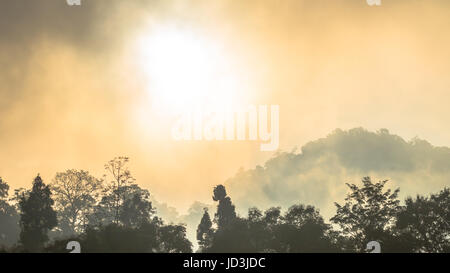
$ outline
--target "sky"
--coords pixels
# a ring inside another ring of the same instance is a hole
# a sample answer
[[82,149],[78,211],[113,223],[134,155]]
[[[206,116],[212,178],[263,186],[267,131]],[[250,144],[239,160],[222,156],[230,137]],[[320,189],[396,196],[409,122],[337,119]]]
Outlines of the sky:
[[[240,204],[265,206],[283,200],[283,195],[272,198],[270,194],[261,194],[252,201],[248,184],[260,191],[268,190],[259,181],[238,179],[240,169],[253,173],[261,166],[278,161],[282,152],[294,158],[286,164],[291,176],[271,176],[269,167],[263,175],[270,178],[269,193],[276,193],[276,188],[291,189],[298,194],[285,199],[293,202],[303,198],[322,207],[333,200],[322,196],[342,198],[344,182],[353,182],[365,175],[394,179],[394,184],[420,173],[435,186],[416,179],[406,190],[409,194],[428,192],[448,184],[447,168],[417,167],[425,161],[434,166],[446,165],[450,143],[450,78],[447,73],[450,69],[450,3],[446,0],[383,0],[381,7],[370,6],[363,0],[250,0],[246,1],[166,0],[82,0],[81,6],[68,6],[64,0],[0,0],[0,176],[14,188],[29,188],[34,177],[39,173],[46,182],[51,182],[56,173],[69,169],[85,169],[100,178],[104,173],[103,164],[117,156],[130,156],[130,169],[139,184],[149,190],[155,198],[185,212],[194,201],[211,202],[212,186],[226,182]],[[180,110],[192,109],[199,100],[219,109],[226,103],[237,105],[279,105],[279,151],[261,151],[258,141],[175,141],[170,132]],[[401,147],[391,166],[376,168],[386,160],[386,152],[373,157],[374,151],[390,151]],[[411,164],[409,169],[398,167],[407,164],[410,153],[425,159]],[[303,149],[315,143],[324,143],[332,143],[308,153]],[[319,162],[313,152],[337,156],[337,162],[328,157]],[[308,197],[299,189],[304,183],[316,191]],[[356,143],[362,143],[354,160],[346,161],[342,154],[355,155]],[[426,149],[417,151],[416,138],[426,140]],[[314,165],[302,170],[297,166],[298,160]],[[352,142],[333,142],[340,137]],[[354,133],[364,139],[353,139]],[[372,164],[361,167],[363,161]]]

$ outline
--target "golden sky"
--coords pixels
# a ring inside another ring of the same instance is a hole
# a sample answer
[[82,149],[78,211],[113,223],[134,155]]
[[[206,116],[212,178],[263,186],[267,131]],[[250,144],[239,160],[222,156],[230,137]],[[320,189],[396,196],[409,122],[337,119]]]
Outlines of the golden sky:
[[87,170],[100,178],[104,163],[116,156],[130,156],[130,168],[139,183],[150,190],[156,198],[183,209],[196,200],[210,202],[212,186],[223,182],[236,174],[238,168],[250,169],[272,157],[274,152],[260,152],[259,143],[248,141],[205,141],[175,142],[170,133],[176,109],[191,106],[192,98],[218,97],[217,107],[227,99],[238,105],[259,104],[280,105],[280,150],[289,151],[306,143],[326,136],[337,128],[346,129],[362,127],[374,132],[382,127],[408,140],[417,136],[437,146],[450,146],[450,50],[450,2],[446,0],[383,0],[380,7],[369,7],[365,0],[246,0],[191,0],[129,1],[83,0],[80,7],[70,7],[62,0],[32,1],[0,1],[0,174],[13,188],[28,187],[38,172],[49,183],[57,172],[72,168]]

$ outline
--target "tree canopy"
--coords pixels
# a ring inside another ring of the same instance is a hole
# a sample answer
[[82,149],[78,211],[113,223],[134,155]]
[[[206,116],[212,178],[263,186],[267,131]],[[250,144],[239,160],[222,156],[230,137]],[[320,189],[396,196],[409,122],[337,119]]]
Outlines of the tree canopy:
[[[402,205],[398,197],[399,189],[392,190],[387,187],[387,180],[374,183],[370,177],[363,177],[361,185],[347,184],[349,192],[343,204],[336,203],[336,214],[327,222],[316,207],[299,202],[287,208],[271,207],[264,210],[252,207],[245,216],[239,215],[224,185],[218,185],[213,188],[212,201],[216,202],[216,208],[212,218],[206,205],[198,203],[195,210],[198,220],[196,235],[198,252],[217,253],[251,253],[262,252],[285,253],[356,252],[367,252],[367,242],[379,241],[383,252],[450,252],[450,189],[446,188],[437,193],[426,196],[408,197]],[[125,157],[116,157],[105,165],[105,179],[97,179],[86,171],[69,169],[63,172],[58,172],[50,185],[46,185],[39,175],[34,179],[31,189],[16,189],[13,197],[9,199],[9,185],[0,177],[0,251],[25,252],[67,252],[66,246],[69,241],[77,241],[82,245],[82,252],[107,252],[188,253],[193,251],[193,246],[187,235],[186,225],[181,223],[165,222],[158,214],[152,203],[149,190],[139,187],[127,166],[129,159]]]

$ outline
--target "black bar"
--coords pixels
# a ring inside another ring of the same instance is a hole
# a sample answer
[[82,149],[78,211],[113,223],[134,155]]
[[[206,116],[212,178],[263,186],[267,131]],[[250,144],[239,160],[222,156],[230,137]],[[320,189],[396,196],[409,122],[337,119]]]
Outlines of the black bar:
[[[42,269],[47,268],[61,273],[69,269],[78,272],[97,272],[102,273],[108,270],[128,272],[240,272],[326,272],[352,271],[361,273],[366,271],[381,272],[398,270],[404,272],[425,266],[429,271],[434,267],[441,268],[442,273],[448,269],[450,255],[446,254],[136,254],[135,254],[82,254],[0,254],[0,263],[3,267],[9,263],[16,269],[31,265],[38,265]],[[202,261],[202,267],[197,267],[194,261]],[[214,268],[207,261],[216,261]]]

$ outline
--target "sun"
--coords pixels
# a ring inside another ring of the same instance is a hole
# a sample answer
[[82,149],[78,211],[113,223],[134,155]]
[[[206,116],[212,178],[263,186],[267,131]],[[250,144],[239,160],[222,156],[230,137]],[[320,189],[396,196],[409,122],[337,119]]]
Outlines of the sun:
[[235,95],[239,87],[239,81],[230,57],[225,48],[218,43],[204,35],[200,35],[191,30],[174,27],[159,27],[141,37],[139,44],[139,61],[148,81],[147,87],[152,99],[153,107],[168,110],[173,113],[189,111],[196,107],[208,107],[213,108],[228,107],[236,99]]

